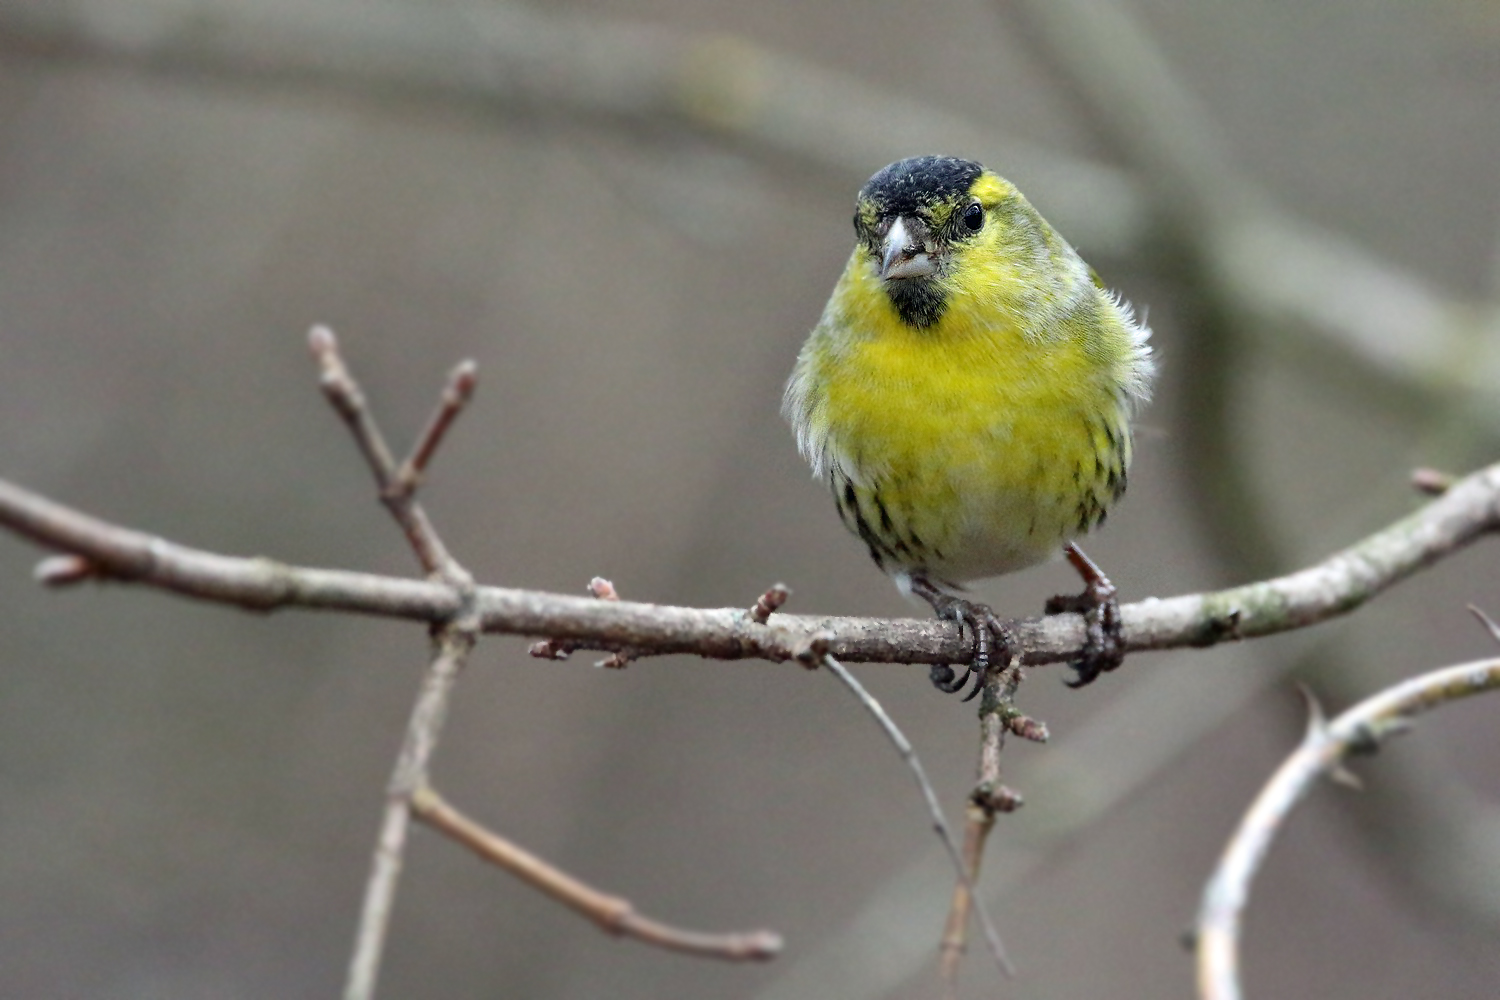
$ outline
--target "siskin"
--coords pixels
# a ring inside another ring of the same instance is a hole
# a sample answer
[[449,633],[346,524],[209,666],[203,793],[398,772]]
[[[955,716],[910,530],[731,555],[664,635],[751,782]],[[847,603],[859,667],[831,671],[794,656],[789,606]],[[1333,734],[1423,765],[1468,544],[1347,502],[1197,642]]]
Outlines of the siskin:
[[938,615],[968,625],[976,639],[973,663],[961,678],[948,666],[932,667],[933,684],[951,693],[977,675],[972,698],[993,658],[1006,663],[1016,643],[991,609],[953,594],[966,581],[1008,573],[1064,553],[1086,582],[1083,595],[1049,600],[1047,611],[1081,611],[1089,619],[1089,649],[1073,666],[1078,687],[1122,661],[1114,586],[1072,540],[1102,523],[1109,507],[1124,492],[1131,455],[1130,418],[1148,397],[1154,370],[1147,329],[1008,181],[971,160],[928,156],[900,160],[875,174],[858,194],[854,223],[857,242],[820,320],[801,349],[782,406],[814,475],[828,483],[843,521],[902,590],[923,597]]

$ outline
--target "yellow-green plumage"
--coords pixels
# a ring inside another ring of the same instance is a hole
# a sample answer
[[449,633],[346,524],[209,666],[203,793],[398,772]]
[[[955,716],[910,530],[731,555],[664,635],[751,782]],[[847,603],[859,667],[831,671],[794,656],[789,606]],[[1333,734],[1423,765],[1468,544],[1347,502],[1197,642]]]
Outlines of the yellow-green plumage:
[[926,157],[895,163],[875,176],[861,193],[856,216],[857,244],[819,322],[804,346],[787,387],[784,408],[815,474],[829,483],[846,524],[865,541],[880,566],[900,579],[916,574],[949,584],[1004,573],[1043,561],[1098,523],[1123,490],[1131,452],[1129,422],[1134,405],[1147,396],[1152,369],[1146,331],[1118,298],[1101,287],[1076,253],[1007,181],[969,161]]

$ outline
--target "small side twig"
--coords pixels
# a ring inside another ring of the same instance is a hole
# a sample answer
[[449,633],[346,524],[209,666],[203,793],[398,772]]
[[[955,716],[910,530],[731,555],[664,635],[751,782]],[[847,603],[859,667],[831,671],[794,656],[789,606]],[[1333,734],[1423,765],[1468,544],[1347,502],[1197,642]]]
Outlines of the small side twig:
[[1239,1000],[1238,950],[1241,916],[1248,899],[1251,882],[1290,810],[1303,798],[1319,775],[1334,773],[1346,756],[1367,750],[1391,734],[1404,730],[1414,716],[1453,701],[1500,687],[1500,658],[1444,668],[1408,680],[1375,694],[1325,724],[1314,711],[1304,741],[1270,779],[1243,818],[1205,888],[1194,934],[1199,995],[1206,1000]]
[[637,913],[628,900],[600,892],[467,817],[444,800],[430,785],[421,785],[411,797],[411,810],[417,819],[589,919],[610,934],[635,938],[666,949],[733,961],[769,960],[782,950],[782,938],[770,930],[759,930],[740,933],[712,934],[675,928]]
[[791,591],[785,584],[775,583],[761,595],[747,613],[747,617],[752,621],[758,624],[766,624],[769,620],[770,616],[782,607],[790,597]]
[[[823,665],[855,695],[881,727],[911,771],[925,799],[935,830],[949,855],[959,879],[973,896],[973,887],[962,855],[944,815],[936,794],[912,745],[876,699],[827,650],[827,638],[814,634],[799,657],[806,665]],[[1014,969],[991,917],[979,899],[975,896],[975,907],[996,964],[1006,976],[1014,976]]]
[[477,363],[467,358],[458,364],[450,374],[439,403],[414,445],[411,452],[396,471],[394,478],[396,486],[405,493],[412,493],[450,427],[471,399],[477,384]]

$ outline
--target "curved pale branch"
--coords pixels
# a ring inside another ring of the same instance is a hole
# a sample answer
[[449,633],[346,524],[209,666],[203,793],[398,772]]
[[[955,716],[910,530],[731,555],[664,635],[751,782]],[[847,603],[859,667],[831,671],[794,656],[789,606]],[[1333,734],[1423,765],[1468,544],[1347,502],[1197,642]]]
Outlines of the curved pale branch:
[[[1395,583],[1500,527],[1500,466],[1496,464],[1455,482],[1447,492],[1407,517],[1319,563],[1289,575],[1221,591],[1142,600],[1122,607],[1123,635],[1128,652],[1202,646],[1301,628],[1349,612]],[[850,662],[964,663],[972,652],[959,625],[934,620],[819,617],[774,613],[762,624],[744,610],[674,607],[497,587],[477,587],[473,596],[482,631],[564,639],[572,646],[644,655],[685,653],[720,659],[792,660],[816,632],[829,632],[828,653]],[[298,567],[266,559],[229,557],[183,546],[99,520],[0,479],[0,524],[38,543],[87,560],[87,574],[72,562],[57,581],[72,582],[85,575],[145,583],[197,598],[263,611],[287,607],[345,611],[442,623],[461,611],[461,599],[450,585],[346,571]],[[1076,658],[1084,642],[1084,621],[1074,613],[1011,622],[1026,651],[1025,663],[1040,664]]]
[[1416,677],[1382,691],[1326,723],[1314,702],[1308,732],[1298,750],[1282,764],[1252,805],[1230,841],[1205,891],[1196,927],[1196,943],[1199,995],[1207,1000],[1237,1000],[1241,995],[1238,972],[1238,946],[1240,917],[1248,898],[1251,882],[1286,816],[1321,774],[1337,774],[1341,760],[1353,753],[1372,751],[1381,739],[1406,728],[1411,718],[1446,703],[1500,687],[1500,658],[1449,667]]

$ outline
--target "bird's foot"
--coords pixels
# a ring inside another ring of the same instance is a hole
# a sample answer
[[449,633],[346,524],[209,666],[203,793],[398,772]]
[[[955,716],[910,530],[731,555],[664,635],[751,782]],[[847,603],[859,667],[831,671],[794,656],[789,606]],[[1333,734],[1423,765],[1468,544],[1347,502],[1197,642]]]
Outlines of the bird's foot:
[[1066,684],[1077,689],[1092,682],[1103,672],[1112,671],[1123,663],[1125,652],[1116,588],[1104,573],[1076,545],[1069,543],[1064,550],[1067,558],[1084,580],[1085,588],[1080,594],[1055,596],[1046,602],[1046,614],[1073,612],[1084,616],[1086,627],[1086,636],[1082,656],[1068,664],[1077,676]]
[[968,626],[974,637],[974,650],[972,659],[960,677],[949,664],[934,664],[930,670],[930,678],[934,686],[946,693],[957,693],[973,676],[975,684],[963,700],[970,701],[980,693],[987,672],[993,664],[1005,665],[1009,663],[1013,651],[1019,648],[1010,630],[988,605],[959,598],[940,589],[924,576],[913,575],[911,579],[912,592],[928,602],[938,617]]

